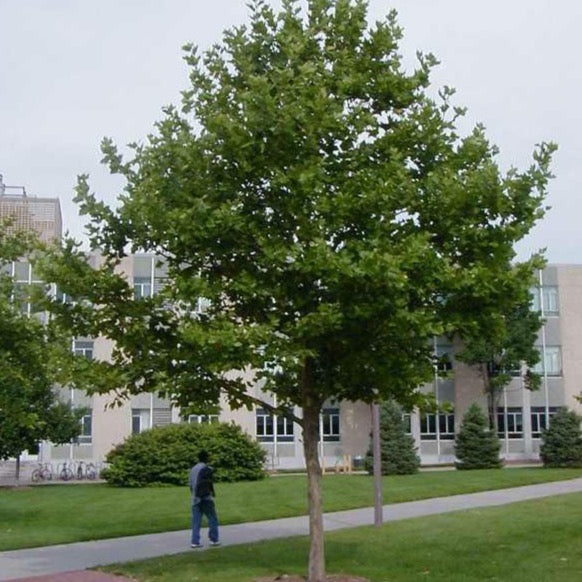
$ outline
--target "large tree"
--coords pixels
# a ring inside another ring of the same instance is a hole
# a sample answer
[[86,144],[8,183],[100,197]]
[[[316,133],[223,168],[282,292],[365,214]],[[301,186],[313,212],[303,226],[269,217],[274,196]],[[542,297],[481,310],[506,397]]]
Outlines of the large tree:
[[[87,176],[80,177],[76,196],[82,213],[90,217],[90,243],[102,252],[102,267],[93,271],[71,243],[51,263],[49,273],[70,294],[86,298],[71,311],[61,303],[60,314],[78,332],[104,335],[116,341],[112,357],[119,396],[150,389],[171,396],[179,406],[216,403],[222,394],[232,407],[259,403],[251,387],[260,380],[263,392],[277,395],[278,415],[297,405],[301,412],[292,418],[301,425],[307,470],[311,541],[308,580],[320,582],[325,578],[320,470],[317,451],[319,414],[325,399],[379,401],[389,397],[408,404],[418,395],[416,387],[432,376],[431,339],[437,334],[469,331],[476,326],[474,314],[486,312],[494,319],[507,310],[531,264],[511,265],[514,245],[542,215],[552,146],[540,145],[529,170],[501,172],[481,126],[465,137],[458,136],[455,123],[462,110],[450,106],[451,90],[446,88],[434,99],[428,95],[429,73],[436,61],[431,55],[419,55],[417,71],[404,72],[397,48],[401,35],[394,13],[371,27],[366,21],[366,1],[286,0],[279,14],[259,0],[251,3],[249,25],[227,31],[221,42],[200,56],[193,45],[185,47],[191,82],[179,107],[167,107],[153,134],[133,148],[127,162],[109,139],[102,144],[106,164],[127,182],[116,209],[109,208],[90,193]],[[168,265],[168,283],[159,295],[136,302],[125,279],[114,272],[123,255],[135,249],[157,253]],[[211,301],[203,314],[193,309],[200,296]],[[259,404],[273,411],[272,401]]]
[[[72,411],[67,403],[60,401],[54,383],[63,378],[61,365],[65,360],[61,356],[70,352],[67,347],[70,343],[66,336],[55,335],[51,327],[45,325],[34,315],[22,308],[28,304],[38,304],[40,299],[34,292],[39,290],[31,286],[16,286],[10,272],[10,265],[33,251],[36,243],[32,237],[24,233],[10,234],[9,224],[0,221],[0,460],[14,457],[18,460],[24,450],[35,450],[41,440],[50,440],[55,443],[64,443],[80,434],[80,411]],[[18,480],[19,462],[15,473]]]

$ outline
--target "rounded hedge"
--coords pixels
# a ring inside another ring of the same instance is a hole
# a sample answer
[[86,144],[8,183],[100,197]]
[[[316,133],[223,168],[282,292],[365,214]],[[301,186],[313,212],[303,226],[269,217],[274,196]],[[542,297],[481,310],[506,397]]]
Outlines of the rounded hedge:
[[210,465],[213,467],[216,481],[230,482],[245,480],[258,480],[265,477],[264,463],[266,456],[260,445],[234,424],[219,423],[198,425],[183,423],[163,426],[132,435],[109,452],[106,458],[108,466],[102,473],[104,478],[108,483],[119,486],[136,487],[151,485],[187,485],[190,468],[197,462],[198,453],[203,449],[210,453]]

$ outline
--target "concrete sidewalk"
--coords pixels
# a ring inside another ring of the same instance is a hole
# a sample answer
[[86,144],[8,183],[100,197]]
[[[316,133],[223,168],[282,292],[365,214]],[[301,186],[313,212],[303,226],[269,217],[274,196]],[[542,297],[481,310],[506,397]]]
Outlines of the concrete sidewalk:
[[[189,550],[190,530],[143,535],[4,552],[0,552],[0,580],[5,581],[59,573],[78,571],[97,566],[179,553],[187,551],[206,552],[206,548]],[[578,479],[492,491],[387,505],[383,509],[384,522],[474,508],[501,505],[521,501],[582,491],[582,477]],[[308,521],[306,516],[222,526],[220,530],[222,546],[250,543],[263,540],[308,534]],[[330,531],[373,524],[373,507],[324,514],[324,531]],[[61,574],[62,580],[84,580],[81,574],[76,578]],[[209,551],[220,551],[220,548],[213,548]]]

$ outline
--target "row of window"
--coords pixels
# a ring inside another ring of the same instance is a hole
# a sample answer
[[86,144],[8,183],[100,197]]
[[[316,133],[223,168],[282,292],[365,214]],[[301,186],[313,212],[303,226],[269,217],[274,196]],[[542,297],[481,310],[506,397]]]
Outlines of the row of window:
[[[426,414],[421,416],[420,429],[421,440],[435,440],[437,436],[437,422],[439,439],[452,440],[455,436],[455,414]],[[498,434],[499,438],[520,439],[524,438],[523,419],[523,412],[521,407],[510,407],[506,409],[500,406],[497,410],[497,420]],[[547,415],[545,407],[531,407],[530,412],[532,438],[539,438],[543,430],[547,427],[546,418],[555,415],[557,407],[549,407]],[[409,414],[405,422],[410,433],[410,425]]]
[[[259,407],[256,411],[256,438],[260,442],[293,442],[295,437],[294,432],[294,422],[285,416],[279,415],[275,416],[268,411]],[[319,433],[324,442],[336,442],[340,440],[340,417],[338,408],[325,408],[320,415],[320,420]]]
[[[155,257],[151,256],[134,257],[134,275],[133,279],[135,299],[148,297],[156,293],[164,286],[167,274],[165,266]],[[535,286],[530,289],[533,310],[542,312],[546,315],[555,315],[559,313],[558,292],[557,286],[545,285],[541,287]],[[34,272],[30,263],[23,261],[16,261],[9,264],[3,265],[0,269],[5,273],[11,275],[17,283],[43,283]]]
[[[133,283],[134,287],[134,295],[136,299],[147,297],[157,293],[164,286],[166,279],[165,270],[157,264],[155,257],[136,257]],[[31,286],[39,286],[43,284],[34,273],[29,263],[25,262],[15,262],[2,267],[2,271],[14,277],[16,283],[14,300],[21,302],[21,309],[30,315],[36,312],[35,308],[27,300],[29,294],[25,287]],[[554,286],[544,286],[540,287],[532,287],[530,291],[532,299],[532,309],[542,311],[546,315],[558,314],[558,289]],[[553,376],[558,376],[562,373],[561,350],[559,346],[546,346],[544,357],[532,370],[537,373]],[[446,372],[452,369],[452,346],[437,346],[435,353],[435,367],[437,371]],[[92,342],[75,341],[74,352],[91,358],[93,354]],[[208,307],[208,301],[201,298],[196,306],[196,312],[204,312]]]
[[[510,407],[506,409],[502,408],[498,408],[497,413],[498,434],[500,438],[519,439],[524,438],[523,417],[522,407]],[[539,438],[543,430],[547,428],[546,417],[550,418],[559,410],[555,407],[549,407],[547,416],[545,407],[531,407],[531,429],[533,438]]]
[[[256,436],[258,441],[267,443],[276,441],[282,443],[295,441],[294,424],[289,418],[281,415],[275,416],[260,407],[256,412]],[[453,440],[455,436],[455,415],[451,413],[441,414],[428,413],[420,416],[420,440],[436,440],[437,436],[443,440]],[[509,407],[506,409],[498,408],[497,415],[498,434],[500,438],[519,439],[524,437],[522,407]],[[340,417],[338,408],[330,408],[322,410],[320,432],[324,442],[336,442],[340,440]],[[546,407],[531,407],[531,429],[533,438],[539,438],[546,427]],[[150,409],[132,409],[132,433],[138,433],[151,428]],[[76,441],[80,444],[92,444],[92,416],[89,412],[81,418],[81,432]],[[218,422],[219,416],[215,414],[202,415],[191,415],[186,419],[190,423],[201,424]],[[404,414],[403,419],[407,432],[411,434],[411,414]],[[548,408],[549,418],[557,412],[557,407]]]
[[[165,266],[159,262],[156,257],[146,256],[148,257],[134,257],[134,273],[133,282],[135,298],[140,299],[144,297],[150,297],[157,292],[164,286],[167,274]],[[530,289],[533,311],[541,311],[546,315],[554,315],[559,313],[558,296],[558,288],[553,285],[545,285],[541,287],[535,286]],[[16,261],[2,267],[2,271],[12,276],[17,283],[43,283],[34,272],[30,263],[23,261]]]
[[[558,376],[562,374],[561,348],[557,346],[546,346],[544,362],[540,361],[532,370],[541,375],[545,374],[551,376]],[[92,359],[93,355],[94,344],[92,340],[77,340],[74,341],[73,350],[75,354]],[[446,355],[440,357],[437,365],[438,371],[448,371],[453,367],[450,360]]]
[[[545,362],[540,361],[533,369],[534,372],[544,375],[544,362],[545,364],[545,373],[550,376],[558,376],[562,374],[561,348],[557,346],[546,346],[545,353]],[[94,342],[91,340],[83,340],[75,339],[73,346],[73,350],[75,354],[92,359],[93,357]],[[447,356],[441,356],[437,365],[439,371],[449,371],[453,366]]]
[[[428,413],[421,415],[420,423],[420,436],[421,440],[437,440],[437,434],[439,438],[443,440],[453,440],[455,436],[455,415],[451,413],[441,414]],[[408,431],[410,434],[410,421],[408,421]]]

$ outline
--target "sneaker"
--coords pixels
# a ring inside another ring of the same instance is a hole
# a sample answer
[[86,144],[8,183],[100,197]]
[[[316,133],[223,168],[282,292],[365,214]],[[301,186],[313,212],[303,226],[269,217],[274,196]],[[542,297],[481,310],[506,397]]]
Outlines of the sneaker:
[[220,541],[212,541],[208,544],[211,546],[215,546],[214,547],[222,545]]
[[198,548],[202,548],[203,546],[204,545],[200,543],[194,544],[196,543],[192,543],[191,546],[191,548],[198,549]]

